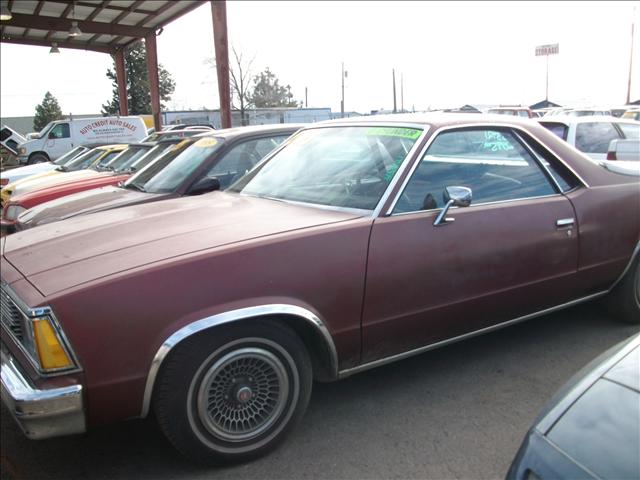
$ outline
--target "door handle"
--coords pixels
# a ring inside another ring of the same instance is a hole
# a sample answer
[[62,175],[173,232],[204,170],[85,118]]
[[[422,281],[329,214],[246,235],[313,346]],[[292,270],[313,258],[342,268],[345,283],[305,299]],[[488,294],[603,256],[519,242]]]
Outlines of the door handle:
[[575,221],[573,218],[565,218],[563,219],[558,219],[556,222],[556,226],[559,227],[564,227],[573,226]]

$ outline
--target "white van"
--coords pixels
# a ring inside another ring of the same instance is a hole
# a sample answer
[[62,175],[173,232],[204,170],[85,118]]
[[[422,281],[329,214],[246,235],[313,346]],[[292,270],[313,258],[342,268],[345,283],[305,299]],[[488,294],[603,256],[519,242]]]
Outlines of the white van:
[[133,143],[141,141],[147,134],[147,130],[142,118],[137,116],[128,116],[126,117],[109,117],[87,118],[55,121],[50,123],[31,139],[19,144],[17,154],[20,164],[30,164],[54,160],[78,145],[98,144]]

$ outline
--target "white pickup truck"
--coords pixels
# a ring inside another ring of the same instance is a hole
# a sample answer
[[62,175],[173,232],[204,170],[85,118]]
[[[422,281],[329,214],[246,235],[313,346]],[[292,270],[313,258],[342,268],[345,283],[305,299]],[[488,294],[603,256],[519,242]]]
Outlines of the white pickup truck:
[[640,140],[624,139],[615,139],[610,142],[607,153],[606,162],[602,162],[605,167],[612,171],[640,176]]
[[542,125],[607,169],[619,173],[640,176],[640,121],[630,120],[604,116],[576,117],[562,116],[561,115],[537,119]]

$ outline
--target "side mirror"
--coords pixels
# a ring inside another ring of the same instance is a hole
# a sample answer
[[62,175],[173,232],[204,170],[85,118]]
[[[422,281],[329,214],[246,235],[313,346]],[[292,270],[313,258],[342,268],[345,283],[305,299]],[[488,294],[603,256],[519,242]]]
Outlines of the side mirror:
[[221,187],[219,179],[216,177],[204,177],[199,180],[190,188],[189,193],[190,195],[194,195],[201,194],[214,191],[216,190],[220,190]]
[[456,220],[453,218],[447,218],[446,215],[451,206],[462,207],[469,207],[472,200],[472,190],[469,188],[461,186],[449,186],[444,188],[443,199],[445,201],[445,205],[434,222],[433,226],[441,226]]
[[57,138],[55,134],[53,133],[55,132],[51,132],[48,134],[48,138],[51,139],[55,139]]

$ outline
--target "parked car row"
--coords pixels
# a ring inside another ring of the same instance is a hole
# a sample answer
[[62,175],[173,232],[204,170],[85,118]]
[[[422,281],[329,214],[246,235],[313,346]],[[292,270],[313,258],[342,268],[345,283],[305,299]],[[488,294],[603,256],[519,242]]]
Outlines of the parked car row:
[[542,125],[573,146],[607,168],[620,172],[640,176],[640,122],[633,120],[605,116],[593,117],[559,116],[546,117],[539,120]]
[[[151,410],[170,442],[188,457],[205,462],[243,461],[268,452],[286,437],[305,412],[314,380],[330,381],[580,303],[603,297],[620,321],[640,323],[640,191],[637,177],[613,171],[592,160],[538,122],[515,117],[455,114],[405,114],[324,122],[304,127],[287,125],[218,130],[181,141],[119,185],[74,194],[23,212],[18,218],[19,231],[2,239],[2,398],[28,437],[43,438],[83,432],[96,425],[149,415]],[[14,189],[8,202],[19,199]]]

